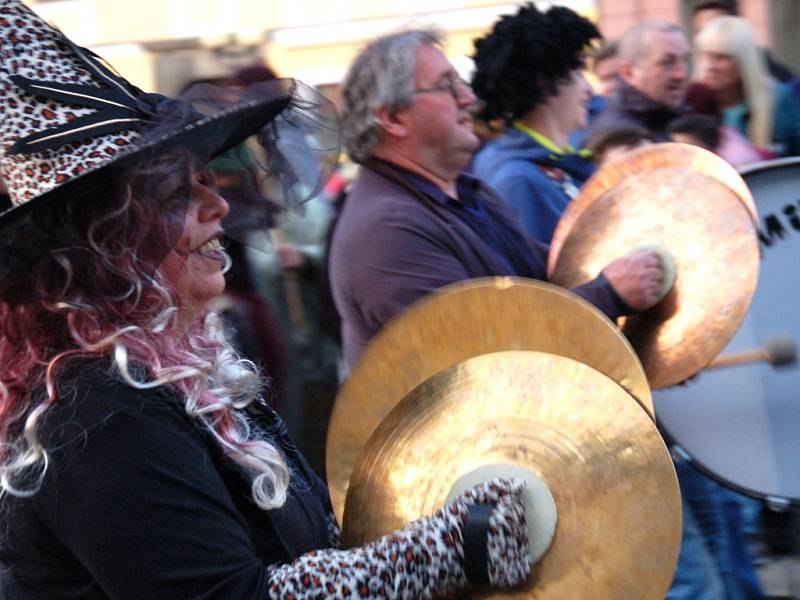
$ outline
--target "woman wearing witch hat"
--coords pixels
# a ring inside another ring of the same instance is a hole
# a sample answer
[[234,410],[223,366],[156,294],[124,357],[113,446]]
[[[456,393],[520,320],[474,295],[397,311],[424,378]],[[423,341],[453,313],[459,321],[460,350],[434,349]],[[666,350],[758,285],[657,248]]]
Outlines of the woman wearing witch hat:
[[[261,399],[265,387],[253,365],[236,357],[205,305],[223,289],[227,257],[221,245],[221,221],[228,209],[203,166],[208,159],[257,132],[282,167],[277,175],[291,188],[291,157],[280,153],[279,139],[310,139],[305,135],[286,135],[280,128],[306,126],[313,118],[312,102],[295,81],[217,95],[206,89],[202,115],[185,102],[140,92],[15,0],[0,0],[0,175],[8,184],[13,207],[0,215],[0,595],[4,600],[66,598],[97,599],[206,599],[338,597],[433,597],[481,581],[505,587],[522,581],[529,569],[520,483],[496,480],[474,489],[433,515],[362,548],[336,551],[338,533],[325,489],[290,442],[280,419]],[[480,526],[483,544],[465,548],[464,530]]]

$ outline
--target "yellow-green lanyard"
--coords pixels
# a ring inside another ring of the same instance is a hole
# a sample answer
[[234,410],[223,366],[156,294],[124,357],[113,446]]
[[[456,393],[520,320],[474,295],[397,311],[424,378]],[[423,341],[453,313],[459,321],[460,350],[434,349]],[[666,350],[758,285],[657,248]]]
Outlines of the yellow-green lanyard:
[[525,133],[542,146],[558,156],[562,156],[566,154],[576,154],[582,158],[587,159],[591,159],[591,151],[586,149],[576,150],[569,143],[563,148],[559,148],[550,138],[528,127],[519,121],[515,121],[513,125],[516,129]]

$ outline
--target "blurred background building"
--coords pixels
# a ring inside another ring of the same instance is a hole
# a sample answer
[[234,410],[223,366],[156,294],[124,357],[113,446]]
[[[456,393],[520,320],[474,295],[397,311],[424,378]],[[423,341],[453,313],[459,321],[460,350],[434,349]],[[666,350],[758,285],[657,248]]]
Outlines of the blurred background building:
[[[334,97],[351,58],[367,39],[412,23],[436,25],[448,35],[448,53],[459,70],[469,73],[473,39],[483,33],[500,14],[515,12],[519,3],[497,0],[351,0],[342,3],[329,0],[138,0],[129,2],[114,0],[32,0],[38,11],[74,39],[105,57],[117,70],[143,88],[173,95],[191,80],[224,77],[233,70],[261,59],[267,61],[279,75],[297,77]],[[739,0],[740,11],[756,26],[761,44],[772,47],[777,58],[800,72],[800,2],[796,0]],[[564,4],[597,21],[606,36],[613,39],[632,24],[645,19],[657,18],[686,23],[690,0],[564,0],[539,4]]]

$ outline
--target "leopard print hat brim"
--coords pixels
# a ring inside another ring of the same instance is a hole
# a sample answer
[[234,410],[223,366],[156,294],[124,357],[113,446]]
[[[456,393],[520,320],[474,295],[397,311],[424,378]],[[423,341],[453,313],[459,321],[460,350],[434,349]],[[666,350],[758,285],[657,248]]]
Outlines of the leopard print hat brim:
[[[0,214],[0,227],[15,217],[21,217],[30,210],[39,208],[59,199],[70,197],[74,190],[91,185],[91,179],[107,168],[123,169],[128,165],[132,166],[149,161],[161,154],[166,154],[175,149],[189,149],[199,164],[204,163],[236,145],[269,122],[291,102],[290,96],[262,101],[252,101],[247,104],[235,106],[210,116],[201,118],[182,127],[149,139],[138,136],[135,142],[119,145],[108,159],[78,169],[69,177],[60,178],[59,182],[43,192],[21,201],[14,201],[13,186],[9,185],[13,206]],[[34,155],[15,155],[7,158],[15,163],[19,160],[19,166],[15,171],[24,170],[26,177],[33,177],[44,168],[45,173],[52,171],[52,162]]]

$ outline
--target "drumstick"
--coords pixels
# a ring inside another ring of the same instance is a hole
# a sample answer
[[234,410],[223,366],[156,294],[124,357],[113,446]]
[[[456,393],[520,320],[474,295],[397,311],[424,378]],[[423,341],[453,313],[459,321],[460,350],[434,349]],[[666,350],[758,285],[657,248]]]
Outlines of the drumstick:
[[794,365],[797,361],[797,348],[794,340],[791,336],[785,335],[770,339],[761,347],[732,353],[716,357],[705,369],[710,369],[741,365],[764,361],[774,368],[779,368]]

